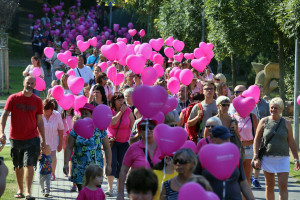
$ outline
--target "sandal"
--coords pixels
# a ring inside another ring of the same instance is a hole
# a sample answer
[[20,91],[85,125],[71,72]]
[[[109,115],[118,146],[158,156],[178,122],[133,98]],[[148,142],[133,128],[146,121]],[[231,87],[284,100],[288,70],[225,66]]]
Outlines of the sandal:
[[35,197],[33,197],[29,195],[28,194],[25,198],[25,200],[35,200]]
[[25,198],[24,194],[22,193],[16,193],[14,196],[14,198]]

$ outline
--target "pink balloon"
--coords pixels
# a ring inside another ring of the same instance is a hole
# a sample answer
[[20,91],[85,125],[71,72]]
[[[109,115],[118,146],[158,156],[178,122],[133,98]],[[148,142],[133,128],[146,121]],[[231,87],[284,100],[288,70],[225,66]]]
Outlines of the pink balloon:
[[100,68],[103,73],[107,67],[107,63],[105,62],[101,62],[103,63],[99,63],[98,65]]
[[[211,143],[206,145],[201,148],[198,156],[202,166],[216,178],[220,180],[225,180],[231,177],[232,174],[235,168],[238,166],[240,158],[240,154],[239,150],[235,144],[228,142],[221,144],[213,144]],[[222,166],[221,168],[219,167]]]
[[164,71],[163,67],[159,64],[155,64],[153,67],[157,72],[158,73],[158,77],[162,77],[164,75]]
[[128,30],[128,32],[132,37],[137,33],[136,29],[132,29]]
[[183,69],[180,73],[179,78],[182,84],[186,85],[187,86],[192,82],[193,78],[193,74],[191,70],[187,69]]
[[297,102],[300,106],[300,94],[297,99]]
[[119,60],[118,61],[119,64],[123,66],[126,66],[126,58],[128,57],[125,56]]
[[173,42],[173,46],[174,48],[177,52],[181,52],[184,48],[185,45],[184,42],[178,40],[174,40]]
[[65,64],[68,64],[68,60],[72,57],[72,53],[69,51],[67,51],[63,53],[58,53],[57,58],[59,60]]
[[174,59],[179,62],[181,62],[183,58],[183,53],[178,53],[180,54],[174,55]]
[[165,40],[165,43],[166,45],[172,47],[170,46],[174,46],[173,45],[174,38],[171,36],[169,37]]
[[87,118],[77,120],[74,124],[74,131],[80,136],[86,139],[90,139],[94,134],[94,128],[93,119],[86,117]]
[[126,45],[127,41],[127,38],[117,38],[117,42],[124,42]]
[[115,43],[108,45],[103,45],[101,48],[101,52],[108,60],[113,61],[115,60],[118,54],[119,48],[120,47],[116,44]]
[[126,59],[126,63],[129,68],[136,74],[138,74],[142,73],[143,70],[145,66],[146,62],[146,60],[143,55],[129,55]]
[[78,42],[77,40],[77,45],[80,51],[83,52],[87,50],[90,46],[90,43],[89,42],[85,42],[80,40]]
[[123,73],[117,73],[116,76],[115,81],[114,79],[113,84],[117,86],[121,84],[124,80],[124,78],[125,78]]
[[155,51],[159,51],[162,47],[164,43],[164,40],[161,38],[157,38],[159,39],[151,39],[149,42],[149,43],[151,46]]
[[78,35],[76,38],[77,43],[79,41],[84,41],[84,39],[82,35]]
[[160,86],[150,86],[142,85],[134,89],[132,96],[133,104],[137,107],[139,111],[144,117],[151,118],[151,117],[156,115],[157,113],[161,111],[167,101],[168,97],[167,91],[162,87]]
[[175,71],[174,74],[175,76],[174,77],[179,81],[180,80],[179,75],[180,77],[181,70],[179,69]]
[[[215,196],[213,198],[210,193],[213,193],[208,191],[207,191],[199,184],[195,182],[188,182],[181,187],[178,194],[178,200],[200,200],[198,199],[205,200],[219,200],[218,196],[217,195],[213,195]],[[215,197],[216,196],[216,199]]]
[[72,93],[76,95],[77,94],[81,91],[84,85],[84,79],[81,77],[79,77],[69,76],[67,80],[67,82],[68,86]]
[[67,71],[67,74],[70,76],[75,76],[75,72],[71,69]]
[[111,40],[107,40],[106,43],[106,45],[108,45],[112,44],[112,41]]
[[135,51],[134,50],[135,46],[131,44],[127,44],[126,56],[133,55],[135,55]]
[[212,51],[205,57],[209,60],[211,60],[214,56],[214,52]]
[[158,123],[156,124],[160,124],[164,123],[165,117],[165,116],[163,112],[159,112],[154,116],[150,118]]
[[88,40],[88,41],[91,46],[96,47],[97,46],[97,42],[98,42],[96,37],[94,37]]
[[63,97],[59,100],[57,101],[60,106],[65,110],[67,110],[71,108],[73,106],[75,98],[74,95],[70,94],[65,94],[67,95],[63,95]]
[[75,57],[72,57],[68,59],[68,63],[67,63],[70,68],[75,69],[77,67],[78,63],[78,58],[74,56]]
[[175,77],[175,73],[177,70],[181,70],[177,67],[174,67],[170,72],[170,77]]
[[128,28],[131,29],[133,28],[133,23],[131,22],[128,23]]
[[142,43],[139,41],[134,41],[134,45],[137,45]]
[[247,97],[239,96],[235,98],[234,98],[232,102],[234,107],[237,112],[241,117],[246,118],[251,112],[254,108],[256,103],[255,104],[255,99],[252,97]]
[[169,79],[167,83],[167,87],[170,92],[174,94],[178,93],[178,92],[180,88],[180,83],[178,79],[174,77],[173,77]]
[[175,152],[183,145],[186,140],[188,136],[187,132],[181,127],[169,127],[168,125],[164,124],[158,124],[154,129],[153,133],[154,139],[158,147],[163,155],[167,155],[167,156],[171,155]]
[[154,60],[154,56],[158,53],[156,51],[152,51],[151,57],[149,58],[151,61],[152,63]]
[[198,71],[201,73],[202,72],[203,72],[207,64],[207,59],[204,57],[203,57],[199,59],[195,59],[191,61],[191,63],[192,67],[193,67]]
[[117,42],[117,44],[119,48],[118,53],[116,58],[119,60],[126,56],[127,51],[127,47],[125,43],[123,42]]
[[62,75],[65,73],[63,71],[59,71],[59,70],[55,72],[55,75],[58,80],[60,80]]
[[141,74],[141,79],[143,84],[145,85],[149,85],[149,86],[153,85],[156,81],[158,76],[158,72],[152,67],[148,67],[146,68],[145,68]]
[[168,47],[164,49],[164,51],[165,55],[169,58],[172,58],[174,55],[174,49],[170,47]]
[[138,54],[142,54],[146,59],[149,59],[150,58],[152,54],[152,50],[151,45],[147,43],[144,43],[140,45],[136,53]]
[[180,149],[187,148],[191,149],[196,155],[197,153],[197,147],[195,143],[195,142],[188,140],[186,141],[185,142],[181,147]]
[[45,90],[46,86],[46,85],[45,81],[41,78],[37,76],[35,77],[36,81],[36,84],[35,89],[39,91],[41,91]]
[[33,71],[32,72],[33,75],[36,76],[40,76],[41,75],[41,71],[39,67],[34,67]]
[[57,85],[53,87],[52,90],[52,95],[54,99],[59,100],[63,97],[64,93],[64,89],[61,87],[63,86]]
[[65,50],[69,49],[68,48],[68,44],[65,40],[62,44],[62,48]]
[[212,51],[213,47],[213,44],[211,43],[206,44],[205,42],[200,42],[199,47],[204,54],[205,56],[210,55],[208,54]]
[[185,53],[184,56],[186,59],[190,59],[190,60],[194,59],[194,54],[192,53]]
[[51,59],[53,57],[54,53],[54,49],[51,47],[47,47],[44,49],[44,53],[47,58]]
[[194,48],[194,57],[198,59],[202,57],[206,57],[205,56],[201,50],[200,48],[196,48],[195,50]]
[[75,111],[79,111],[79,109],[83,107],[88,101],[88,99],[83,95],[78,95],[80,96],[75,96],[74,105],[73,103],[74,109]]
[[161,65],[162,66],[164,62],[164,57],[160,54],[155,54],[153,58],[154,62],[157,64]]
[[168,99],[163,108],[161,111],[162,112],[166,115],[168,113],[172,111],[177,107],[178,103],[177,99],[173,97],[168,97]]
[[113,67],[109,67],[107,71],[107,75],[110,80],[113,81],[115,80],[117,73],[117,72],[116,68],[112,66]]
[[146,30],[142,29],[139,31],[139,35],[140,37],[144,37],[145,33],[145,31]]
[[244,97],[253,97],[255,99],[255,103],[258,103],[259,102],[260,94],[260,90],[258,86],[256,85],[251,85],[248,89],[243,92],[242,95]]
[[[92,113],[94,124],[99,130],[106,130],[107,128],[110,124],[112,120],[112,116],[113,117],[111,109],[107,106],[103,104],[99,104],[93,111],[93,115]],[[102,120],[99,120],[100,119]]]

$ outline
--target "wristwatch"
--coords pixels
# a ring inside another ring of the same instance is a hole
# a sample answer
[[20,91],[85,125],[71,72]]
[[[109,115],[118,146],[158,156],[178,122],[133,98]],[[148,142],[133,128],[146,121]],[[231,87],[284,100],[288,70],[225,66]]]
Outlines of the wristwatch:
[[299,164],[299,159],[294,159],[294,162],[298,162]]

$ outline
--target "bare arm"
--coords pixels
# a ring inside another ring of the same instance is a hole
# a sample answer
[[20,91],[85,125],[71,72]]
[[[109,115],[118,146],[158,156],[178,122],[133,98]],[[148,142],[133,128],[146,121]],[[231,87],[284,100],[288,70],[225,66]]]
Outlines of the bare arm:
[[64,130],[58,130],[59,139],[59,143],[57,151],[60,152],[62,150],[63,142],[63,134]]
[[261,141],[263,134],[264,130],[264,126],[266,118],[263,118],[259,123],[256,130],[256,134],[254,139],[253,150],[254,156],[257,155],[258,155],[258,151],[261,145]]
[[165,200],[166,198],[166,189],[164,185],[164,183],[162,189],[160,196],[160,200]]
[[179,118],[180,120],[178,126],[183,126],[184,122],[184,117],[182,112],[181,111]]
[[187,122],[188,126],[192,126],[196,125],[196,123],[200,120],[201,120],[202,115],[203,117],[203,111],[202,110],[198,110],[197,115],[195,118],[191,119],[190,118]]
[[131,112],[129,116],[130,118],[130,129],[131,131],[134,124],[135,121],[133,113]]
[[45,146],[42,146],[46,144],[45,137],[44,122],[42,116],[42,114],[38,114],[37,117],[37,123],[39,134],[40,134],[42,147],[45,148]]
[[129,170],[129,167],[128,167],[123,164],[122,165],[119,176],[119,184],[118,193],[117,200],[123,200],[124,198],[124,187],[127,174]]
[[106,163],[106,176],[109,176],[111,172],[111,168],[112,154],[109,142],[107,135],[104,139],[103,137],[103,148],[105,153]]
[[114,125],[117,124],[117,123],[120,119],[123,113],[120,111],[116,114],[116,115],[112,117],[112,120],[110,125]]
[[68,164],[71,157],[71,155],[75,145],[75,138],[71,137],[73,136],[68,135],[67,145],[64,153],[64,163],[63,172],[66,174],[70,173],[69,172],[69,164]]
[[241,191],[246,199],[249,200],[253,200],[255,199],[253,194],[248,183],[246,179],[240,182],[241,190]]
[[[292,127],[289,121],[288,120],[284,120],[286,121],[286,125],[288,132],[288,144],[290,148],[294,158],[295,159],[299,160],[298,152],[297,150],[297,146],[295,141],[293,137],[293,134]],[[300,169],[299,162],[295,162],[296,168],[295,166],[295,170],[299,171],[298,170]]]
[[4,111],[1,117],[0,128],[0,141],[2,144],[4,146],[6,142],[6,136],[4,130],[5,132],[5,128],[8,116],[9,116],[10,111],[4,109]]

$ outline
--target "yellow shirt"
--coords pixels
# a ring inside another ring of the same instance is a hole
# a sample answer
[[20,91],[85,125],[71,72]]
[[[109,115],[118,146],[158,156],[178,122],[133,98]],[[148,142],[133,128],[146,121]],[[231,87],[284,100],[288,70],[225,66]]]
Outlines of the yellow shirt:
[[160,200],[161,187],[163,183],[164,182],[178,175],[178,173],[174,170],[175,171],[171,174],[166,174],[164,175],[163,171],[159,170],[153,170],[153,171],[156,175],[158,179],[158,188],[154,197],[153,200]]

